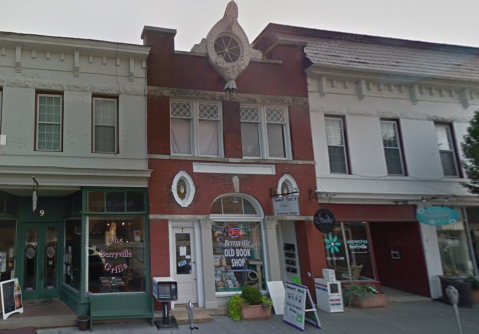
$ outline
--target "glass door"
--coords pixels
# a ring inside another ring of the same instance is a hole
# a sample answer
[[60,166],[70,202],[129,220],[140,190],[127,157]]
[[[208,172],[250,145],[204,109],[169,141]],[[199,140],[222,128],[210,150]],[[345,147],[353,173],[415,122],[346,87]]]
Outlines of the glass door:
[[24,299],[41,299],[54,298],[59,296],[60,269],[61,253],[59,246],[61,245],[59,240],[60,232],[60,224],[47,223],[49,224],[23,224],[22,228],[23,250],[23,280],[22,287]]

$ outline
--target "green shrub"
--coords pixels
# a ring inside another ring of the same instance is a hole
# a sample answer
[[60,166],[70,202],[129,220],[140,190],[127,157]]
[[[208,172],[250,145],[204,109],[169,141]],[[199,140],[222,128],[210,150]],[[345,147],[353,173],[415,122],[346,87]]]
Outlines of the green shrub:
[[273,302],[268,297],[264,296],[262,296],[261,303],[263,307],[263,308],[267,309],[271,309],[273,306]]
[[259,290],[249,286],[245,286],[242,290],[241,296],[247,305],[261,305],[263,296]]
[[471,275],[472,276],[468,276],[467,279],[468,280],[471,282],[471,289],[474,290],[479,290],[479,280],[475,277]]
[[245,304],[245,302],[243,298],[238,294],[231,296],[227,304],[227,315],[232,319],[236,321],[240,321],[242,320],[241,311],[241,305]]
[[374,287],[370,285],[360,284],[361,285],[355,284],[350,284],[345,287],[343,291],[343,299],[345,304],[349,306],[351,306],[354,297],[358,297],[360,299],[366,299],[374,295],[379,293]]

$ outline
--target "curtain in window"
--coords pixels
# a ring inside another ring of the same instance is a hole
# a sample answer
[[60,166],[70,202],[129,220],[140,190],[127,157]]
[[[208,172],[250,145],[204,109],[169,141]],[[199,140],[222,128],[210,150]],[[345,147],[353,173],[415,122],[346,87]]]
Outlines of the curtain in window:
[[458,171],[455,159],[453,147],[451,137],[450,129],[448,125],[436,125],[436,131],[438,142],[438,147],[440,152],[440,156],[443,168],[444,175],[449,176],[458,176]]
[[218,130],[219,126],[219,121],[213,121],[199,120],[199,151],[200,155],[205,156],[219,156]]
[[187,119],[171,118],[171,148],[173,154],[192,154],[191,139],[191,119]]
[[388,175],[403,175],[404,173],[401,154],[400,149],[397,130],[396,123],[392,121],[388,121],[386,122],[381,122],[381,128],[383,143],[387,165]]
[[340,119],[325,119],[328,150],[329,155],[330,169],[331,173],[336,173],[347,174],[347,168],[345,150],[343,136],[342,123]]
[[259,123],[250,123],[242,122],[241,125],[242,144],[243,156],[248,157],[260,157],[261,155],[260,149],[259,128]]
[[284,136],[283,129],[283,124],[267,124],[268,145],[269,153],[269,158],[285,158]]

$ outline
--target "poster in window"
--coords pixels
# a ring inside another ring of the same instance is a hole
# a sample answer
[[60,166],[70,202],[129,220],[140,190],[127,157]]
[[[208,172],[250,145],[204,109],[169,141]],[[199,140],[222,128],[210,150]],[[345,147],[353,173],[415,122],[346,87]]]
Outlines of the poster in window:
[[11,314],[18,313],[23,313],[23,309],[22,294],[18,279],[16,278],[6,281],[0,282],[0,287],[1,297],[3,316],[3,320],[7,319]]

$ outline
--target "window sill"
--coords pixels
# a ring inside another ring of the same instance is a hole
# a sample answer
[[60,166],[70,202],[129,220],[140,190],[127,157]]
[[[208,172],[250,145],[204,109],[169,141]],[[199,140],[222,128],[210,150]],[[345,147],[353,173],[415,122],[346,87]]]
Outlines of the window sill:
[[[257,163],[280,164],[285,164],[308,165],[314,165],[317,163],[314,161],[304,160],[270,159],[266,159],[260,158],[256,159],[252,158],[226,158],[214,157],[216,158],[208,157],[191,156],[169,155],[153,154],[149,154],[148,157],[150,159],[165,160],[179,160],[198,161],[202,161],[230,163]],[[342,173],[337,175],[343,175]]]

